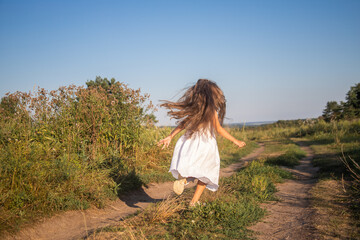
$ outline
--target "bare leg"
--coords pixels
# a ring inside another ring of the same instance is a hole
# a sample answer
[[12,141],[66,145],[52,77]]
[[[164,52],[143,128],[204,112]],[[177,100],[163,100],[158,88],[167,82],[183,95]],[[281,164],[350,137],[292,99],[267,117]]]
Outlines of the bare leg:
[[195,191],[193,198],[190,203],[191,204],[195,204],[200,198],[203,192],[206,187],[206,184],[200,181],[198,181],[196,190]]

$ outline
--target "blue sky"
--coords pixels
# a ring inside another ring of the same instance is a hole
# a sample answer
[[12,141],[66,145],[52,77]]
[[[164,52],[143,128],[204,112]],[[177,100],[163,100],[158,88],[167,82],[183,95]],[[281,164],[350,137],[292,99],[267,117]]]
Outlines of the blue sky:
[[[151,100],[157,105],[161,99],[176,100],[181,89],[195,83],[198,78],[208,78],[215,81],[223,90],[227,99],[227,122],[244,122],[315,117],[320,116],[327,100],[344,100],[346,92],[360,80],[360,0],[323,0],[275,1],[185,0],[81,1],[32,1],[0,0],[0,97],[7,92],[32,90],[36,85],[50,90],[69,84],[83,85],[97,76],[114,78],[151,95]],[[164,111],[156,112],[161,124],[171,124]]]

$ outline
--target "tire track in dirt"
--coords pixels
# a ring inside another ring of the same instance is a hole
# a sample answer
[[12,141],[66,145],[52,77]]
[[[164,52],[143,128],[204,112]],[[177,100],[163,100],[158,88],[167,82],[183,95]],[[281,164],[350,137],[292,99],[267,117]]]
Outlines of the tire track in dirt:
[[[58,214],[50,218],[46,218],[30,227],[25,228],[13,236],[6,236],[5,239],[53,239],[57,240],[78,239],[86,237],[90,233],[97,229],[115,224],[127,216],[133,214],[146,208],[151,203],[163,200],[167,198],[173,194],[172,189],[173,182],[167,182],[163,183],[152,183],[147,186],[140,189],[132,191],[112,202],[103,209],[92,208],[82,211],[69,211]],[[220,177],[227,177],[231,175],[238,169],[244,167],[247,163],[260,155],[264,150],[264,144],[260,143],[260,147],[248,155],[240,159],[239,162],[232,164],[225,168],[220,170]],[[195,186],[195,183],[190,183],[186,188]]]
[[292,140],[302,148],[306,153],[306,157],[300,160],[300,164],[292,169],[285,168],[293,173],[295,179],[287,180],[283,183],[277,185],[278,192],[275,195],[281,200],[279,201],[262,204],[262,207],[267,209],[269,215],[265,217],[262,221],[250,227],[250,229],[258,233],[257,238],[261,240],[272,240],[287,239],[302,240],[317,239],[315,228],[313,226],[313,220],[315,215],[315,211],[310,205],[310,199],[311,195],[309,191],[315,184],[317,181],[314,174],[319,170],[311,165],[311,160],[314,155],[313,151],[302,142],[294,139]]

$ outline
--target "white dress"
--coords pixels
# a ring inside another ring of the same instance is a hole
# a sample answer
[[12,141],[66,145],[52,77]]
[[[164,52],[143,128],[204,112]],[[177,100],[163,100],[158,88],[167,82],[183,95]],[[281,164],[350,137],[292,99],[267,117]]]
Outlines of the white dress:
[[189,138],[187,133],[180,137],[175,146],[171,164],[169,172],[177,179],[180,177],[188,178],[189,177],[195,178],[206,184],[207,188],[212,191],[216,191],[218,188],[220,165],[220,159],[215,135],[208,130],[201,132],[196,132]]

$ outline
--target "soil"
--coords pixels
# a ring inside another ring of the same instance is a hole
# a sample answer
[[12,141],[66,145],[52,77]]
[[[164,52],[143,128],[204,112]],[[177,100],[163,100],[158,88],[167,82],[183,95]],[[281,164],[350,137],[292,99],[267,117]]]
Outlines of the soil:
[[[58,214],[50,218],[46,218],[31,226],[23,229],[14,236],[6,236],[5,239],[56,239],[60,240],[65,239],[78,239],[85,238],[97,229],[116,224],[117,223],[124,218],[128,216],[144,209],[151,203],[163,200],[167,198],[173,194],[172,189],[173,182],[167,182],[163,183],[154,183],[140,189],[132,191],[107,205],[104,209],[91,208],[83,211],[69,211]],[[254,159],[264,151],[264,145],[260,143],[260,148],[257,149],[252,153],[239,160],[239,162],[230,165],[226,168],[220,170],[220,176],[227,177],[233,174],[238,169],[245,166],[250,161]],[[187,185],[187,187],[193,187],[195,183]]]
[[294,179],[285,181],[285,182],[277,185],[278,192],[275,194],[279,199],[279,201],[262,204],[262,207],[267,209],[268,215],[260,222],[248,228],[256,232],[256,237],[261,240],[264,239],[268,240],[291,239],[302,240],[319,239],[316,229],[313,226],[315,215],[315,209],[311,207],[311,203],[310,201],[311,195],[310,191],[317,181],[315,174],[319,170],[311,165],[311,160],[314,155],[313,151],[301,141],[295,142],[307,153],[306,157],[301,160],[299,165],[291,169],[286,169],[293,173]]

